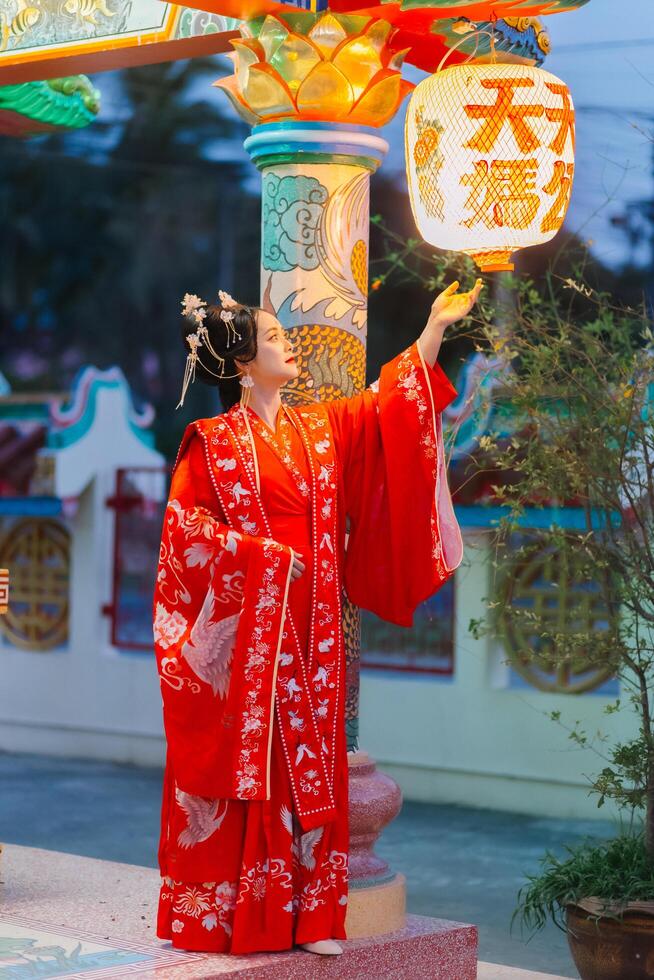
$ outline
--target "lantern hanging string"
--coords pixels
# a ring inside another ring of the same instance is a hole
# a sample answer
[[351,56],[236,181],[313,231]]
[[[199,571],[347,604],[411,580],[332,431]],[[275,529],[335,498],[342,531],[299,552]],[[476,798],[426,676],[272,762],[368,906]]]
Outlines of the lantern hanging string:
[[[492,59],[492,64],[496,63],[497,56],[495,40],[495,30],[490,31],[479,29],[469,33],[462,37],[446,51],[437,68],[436,73],[441,71],[450,55],[459,48],[461,44],[471,39],[473,33],[475,37],[475,49],[467,58],[463,64],[467,64],[477,56],[480,36],[486,36],[490,38],[490,44]],[[510,53],[516,45],[512,44],[506,53]]]

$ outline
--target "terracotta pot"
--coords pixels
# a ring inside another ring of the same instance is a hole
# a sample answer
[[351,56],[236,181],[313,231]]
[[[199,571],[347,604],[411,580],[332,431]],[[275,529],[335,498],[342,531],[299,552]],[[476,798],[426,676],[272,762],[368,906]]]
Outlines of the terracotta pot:
[[[654,902],[605,903],[597,897],[592,897],[566,907],[567,936],[571,953],[582,980],[654,980]],[[614,919],[601,914],[603,910],[622,915],[622,919]]]

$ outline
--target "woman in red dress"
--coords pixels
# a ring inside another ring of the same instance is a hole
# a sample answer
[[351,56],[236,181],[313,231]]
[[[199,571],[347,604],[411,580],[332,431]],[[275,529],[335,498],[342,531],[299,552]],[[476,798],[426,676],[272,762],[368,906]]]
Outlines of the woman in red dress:
[[337,954],[346,935],[348,832],[348,773],[344,718],[344,650],[340,606],[343,587],[352,602],[400,625],[411,626],[414,609],[448,579],[462,560],[462,543],[447,484],[440,413],[457,395],[436,360],[445,327],[469,313],[482,287],[479,279],[471,292],[459,293],[455,282],[436,298],[421,338],[383,367],[379,379],[355,397],[297,407],[283,405],[280,391],[299,374],[287,333],[270,312],[242,305],[221,291],[219,305],[209,306],[194,296],[185,297],[187,364],[184,390],[196,374],[219,387],[225,413],[189,424],[178,452],[164,524],[154,604],[154,635],[168,749],[164,781],[159,861],[162,879],[156,935],[185,950],[246,953],[302,947],[316,953]]

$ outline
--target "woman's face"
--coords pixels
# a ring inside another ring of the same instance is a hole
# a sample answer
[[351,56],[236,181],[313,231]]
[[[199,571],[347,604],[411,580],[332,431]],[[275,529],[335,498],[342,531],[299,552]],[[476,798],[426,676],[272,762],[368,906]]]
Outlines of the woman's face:
[[269,386],[273,384],[283,385],[299,376],[299,370],[293,355],[293,348],[287,332],[276,317],[267,311],[258,311],[257,316],[257,355],[253,361],[248,362],[247,366],[254,382]]

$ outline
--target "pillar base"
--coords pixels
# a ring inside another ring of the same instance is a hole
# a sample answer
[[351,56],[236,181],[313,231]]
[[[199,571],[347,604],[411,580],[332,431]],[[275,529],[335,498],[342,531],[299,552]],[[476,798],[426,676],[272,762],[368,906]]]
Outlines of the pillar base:
[[348,754],[349,778],[349,822],[350,832],[349,883],[350,889],[384,884],[394,879],[394,874],[386,862],[374,852],[374,845],[383,830],[400,812],[402,800],[401,792],[396,782],[382,772],[378,771],[374,762],[366,752],[360,750]]
[[406,924],[406,880],[404,875],[397,873],[387,882],[356,887],[356,883],[350,883],[346,921],[346,932],[349,939],[355,939],[378,936],[404,929]]

